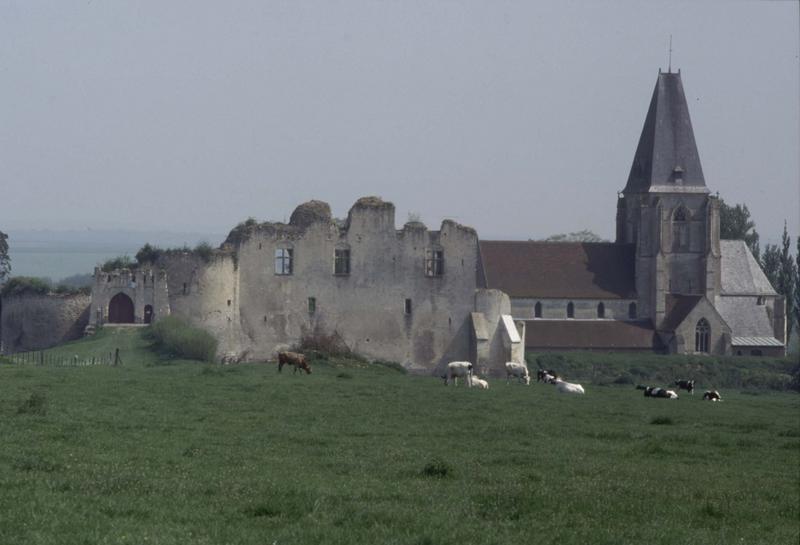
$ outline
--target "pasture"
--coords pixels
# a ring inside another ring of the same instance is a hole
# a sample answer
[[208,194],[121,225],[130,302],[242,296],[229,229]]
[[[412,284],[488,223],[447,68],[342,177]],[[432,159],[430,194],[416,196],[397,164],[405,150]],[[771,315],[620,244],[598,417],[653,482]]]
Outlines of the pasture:
[[674,544],[797,544],[800,537],[800,397],[795,393],[722,391],[724,403],[701,402],[702,391],[675,400],[647,399],[631,386],[598,386],[584,382],[586,396],[560,396],[551,385],[506,385],[504,380],[490,380],[490,390],[444,387],[441,380],[400,374],[391,368],[346,361],[313,366],[313,375],[278,373],[274,364],[249,364],[227,367],[161,359],[148,351],[139,331],[118,331],[59,349],[74,354],[120,345],[125,365],[69,368],[0,365],[0,543],[18,544],[310,544],[394,543],[399,544]]

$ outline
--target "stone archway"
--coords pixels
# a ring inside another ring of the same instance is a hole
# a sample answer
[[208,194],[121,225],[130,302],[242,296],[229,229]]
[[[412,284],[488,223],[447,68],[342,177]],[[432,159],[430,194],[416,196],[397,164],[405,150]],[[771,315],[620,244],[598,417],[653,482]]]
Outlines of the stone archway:
[[118,293],[109,301],[108,316],[108,323],[134,323],[134,305],[132,299],[123,293]]

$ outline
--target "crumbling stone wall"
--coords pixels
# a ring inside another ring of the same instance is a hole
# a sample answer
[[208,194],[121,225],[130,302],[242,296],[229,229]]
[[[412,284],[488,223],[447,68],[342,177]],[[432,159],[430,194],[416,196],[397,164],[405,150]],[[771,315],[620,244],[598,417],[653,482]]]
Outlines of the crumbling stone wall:
[[[251,358],[271,357],[275,351],[298,342],[304,335],[316,332],[339,335],[349,348],[368,357],[400,362],[412,370],[430,371],[448,361],[467,358],[469,354],[470,322],[478,261],[477,236],[474,230],[451,221],[443,221],[440,231],[430,231],[419,222],[408,223],[400,230],[395,229],[395,210],[393,204],[374,197],[357,200],[343,225],[332,219],[328,205],[315,200],[297,208],[288,224],[268,223],[253,225],[227,242],[236,249],[230,265],[214,265],[219,270],[209,278],[209,290],[217,294],[227,291],[213,306],[227,308],[227,297],[231,298],[231,323],[235,325],[238,316],[241,338],[240,350],[247,351]],[[276,252],[280,250],[291,250],[292,269],[290,274],[276,274]],[[426,274],[426,262],[434,251],[442,251],[441,274]],[[335,270],[336,249],[349,251],[349,272],[337,274]]]
[[81,294],[73,295],[22,295],[3,298],[0,315],[0,339],[4,354],[45,349],[64,342],[80,338],[89,320],[90,296]]

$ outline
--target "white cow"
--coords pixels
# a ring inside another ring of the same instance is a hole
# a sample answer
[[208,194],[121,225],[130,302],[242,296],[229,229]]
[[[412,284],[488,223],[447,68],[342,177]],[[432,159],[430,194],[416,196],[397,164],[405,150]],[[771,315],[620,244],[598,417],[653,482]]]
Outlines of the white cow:
[[452,381],[457,387],[457,379],[461,377],[466,379],[467,387],[472,387],[469,378],[472,376],[473,364],[465,361],[448,362],[446,374],[443,376],[446,386]]
[[518,381],[523,381],[526,385],[530,385],[530,377],[529,372],[527,367],[524,363],[510,362],[506,362],[505,367],[507,374],[507,384],[512,376],[517,378]]
[[470,386],[475,387],[481,389],[489,389],[489,383],[485,380],[479,378],[475,376],[471,376],[467,379]]
[[560,393],[581,395],[585,394],[584,388],[579,384],[577,384],[566,382],[560,379],[556,379],[555,383],[557,389]]

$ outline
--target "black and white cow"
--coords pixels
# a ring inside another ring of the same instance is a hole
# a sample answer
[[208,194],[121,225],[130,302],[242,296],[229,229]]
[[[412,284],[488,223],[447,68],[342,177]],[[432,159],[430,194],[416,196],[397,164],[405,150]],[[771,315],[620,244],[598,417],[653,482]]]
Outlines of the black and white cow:
[[707,400],[716,402],[717,401],[722,401],[721,397],[718,391],[714,390],[710,390],[712,391],[706,391],[703,396],[703,400]]
[[537,370],[537,382],[543,382],[549,384],[556,384],[556,380],[560,378],[558,374],[555,371],[543,369]]
[[679,390],[683,389],[688,391],[692,396],[693,394],[695,380],[677,380],[673,383],[677,388]]
[[657,387],[647,387],[644,391],[644,396],[647,397],[665,398],[672,399],[678,399],[678,396],[676,392]]

